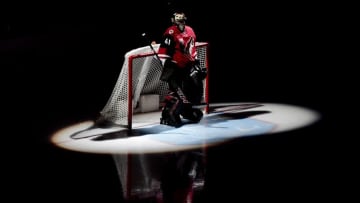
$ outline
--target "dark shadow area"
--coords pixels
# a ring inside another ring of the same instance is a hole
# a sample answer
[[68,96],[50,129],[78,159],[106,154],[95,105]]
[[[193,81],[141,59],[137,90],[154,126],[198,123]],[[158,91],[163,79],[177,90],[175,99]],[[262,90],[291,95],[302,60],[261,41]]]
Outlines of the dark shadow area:
[[229,104],[221,106],[217,105],[213,106],[210,105],[209,110],[210,114],[211,112],[215,112],[232,111],[230,110],[236,111],[249,109],[263,106],[263,104],[255,103],[244,103],[242,104]]
[[252,110],[254,111],[237,112],[232,112],[228,113],[226,111],[225,113],[214,116],[215,118],[216,119],[217,119],[216,117],[225,118],[224,120],[241,119],[243,119],[258,115],[271,113],[271,111],[263,110]]
[[[271,2],[254,4],[225,1],[204,3],[186,0],[181,2],[192,26],[198,34],[198,40],[209,42],[209,95],[211,103],[226,102],[264,102],[284,103],[306,107],[320,112],[323,118],[315,124],[299,130],[272,135],[244,138],[207,149],[208,156],[206,179],[205,202],[225,202],[272,201],[276,202],[313,201],[317,202],[332,201],[345,202],[354,190],[348,182],[354,182],[357,145],[353,139],[357,137],[349,116],[353,114],[349,108],[350,89],[357,86],[353,84],[345,86],[340,80],[350,81],[344,75],[348,66],[338,52],[346,49],[339,47],[347,38],[338,34],[347,33],[335,25],[341,21],[338,6],[331,3],[277,3]],[[93,9],[65,5],[36,9],[12,7],[10,17],[23,16],[21,23],[7,22],[0,23],[0,63],[2,79],[2,112],[5,129],[2,138],[4,160],[2,164],[2,174],[7,177],[3,182],[5,198],[10,199],[14,202],[22,202],[25,197],[27,201],[48,202],[55,199],[60,202],[86,202],[93,201],[123,203],[118,175],[111,156],[74,152],[58,148],[49,142],[49,136],[57,130],[84,120],[92,120],[105,105],[113,89],[122,65],[125,52],[144,45],[140,33],[147,32],[149,37],[158,41],[170,21],[167,1],[132,1],[127,6],[104,8],[97,4]],[[229,115],[240,119],[266,112]],[[120,134],[94,138],[101,140],[122,138]],[[44,21],[31,18],[36,12]],[[67,22],[56,23],[59,18]],[[132,10],[130,15],[123,10]]]
[[[118,139],[127,138],[133,136],[134,133],[132,131],[128,130],[124,130],[117,132],[113,133],[109,133],[100,135],[95,135],[93,136],[97,136],[91,140],[97,141],[101,141],[108,140]],[[134,136],[138,136],[136,133]]]

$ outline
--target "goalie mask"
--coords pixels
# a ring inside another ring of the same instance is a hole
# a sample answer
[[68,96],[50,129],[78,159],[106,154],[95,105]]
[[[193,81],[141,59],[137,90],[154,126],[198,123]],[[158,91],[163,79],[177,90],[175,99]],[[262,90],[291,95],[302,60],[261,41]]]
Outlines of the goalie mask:
[[181,31],[183,31],[185,26],[186,17],[185,14],[181,12],[179,13],[175,12],[177,13],[174,13],[172,18],[171,19],[172,23],[176,24]]

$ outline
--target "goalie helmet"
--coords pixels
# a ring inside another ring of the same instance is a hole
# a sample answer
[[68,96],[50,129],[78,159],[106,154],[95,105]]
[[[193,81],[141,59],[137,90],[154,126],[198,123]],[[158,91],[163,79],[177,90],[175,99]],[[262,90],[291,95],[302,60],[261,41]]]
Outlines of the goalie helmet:
[[178,29],[182,32],[184,31],[185,27],[185,23],[186,17],[184,13],[182,12],[175,12],[172,17],[171,20],[173,24],[177,25]]
[[182,12],[176,12],[172,15],[174,16],[171,18],[172,23],[179,25],[181,24],[185,24],[186,19],[187,19],[184,13]]

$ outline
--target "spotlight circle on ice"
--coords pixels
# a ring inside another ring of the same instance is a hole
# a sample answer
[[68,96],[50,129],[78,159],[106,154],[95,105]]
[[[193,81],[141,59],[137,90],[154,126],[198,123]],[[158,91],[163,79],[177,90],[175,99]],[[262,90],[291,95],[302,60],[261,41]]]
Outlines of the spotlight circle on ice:
[[320,119],[320,114],[313,110],[295,105],[271,103],[243,103],[224,103],[210,104],[210,113],[204,115],[203,119],[198,123],[186,123],[182,126],[177,128],[159,124],[160,112],[158,111],[139,114],[133,117],[132,130],[117,125],[104,127],[100,127],[94,126],[94,121],[86,121],[69,126],[61,129],[52,135],[51,140],[57,146],[69,150],[93,153],[115,154],[130,153],[154,153],[169,152],[183,150],[190,150],[219,144],[239,138],[251,136],[260,136],[293,130],[310,125]]

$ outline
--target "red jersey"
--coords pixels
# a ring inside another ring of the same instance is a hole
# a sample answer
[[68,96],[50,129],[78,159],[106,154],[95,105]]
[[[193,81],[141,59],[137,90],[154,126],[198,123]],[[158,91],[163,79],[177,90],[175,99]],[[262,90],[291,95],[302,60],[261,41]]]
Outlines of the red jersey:
[[160,45],[158,53],[159,57],[163,58],[170,57],[174,61],[175,61],[180,68],[183,68],[194,63],[197,54],[195,44],[196,40],[196,36],[193,30],[190,26],[185,25],[184,31],[182,33],[175,24],[166,30],[163,36],[163,40]]

